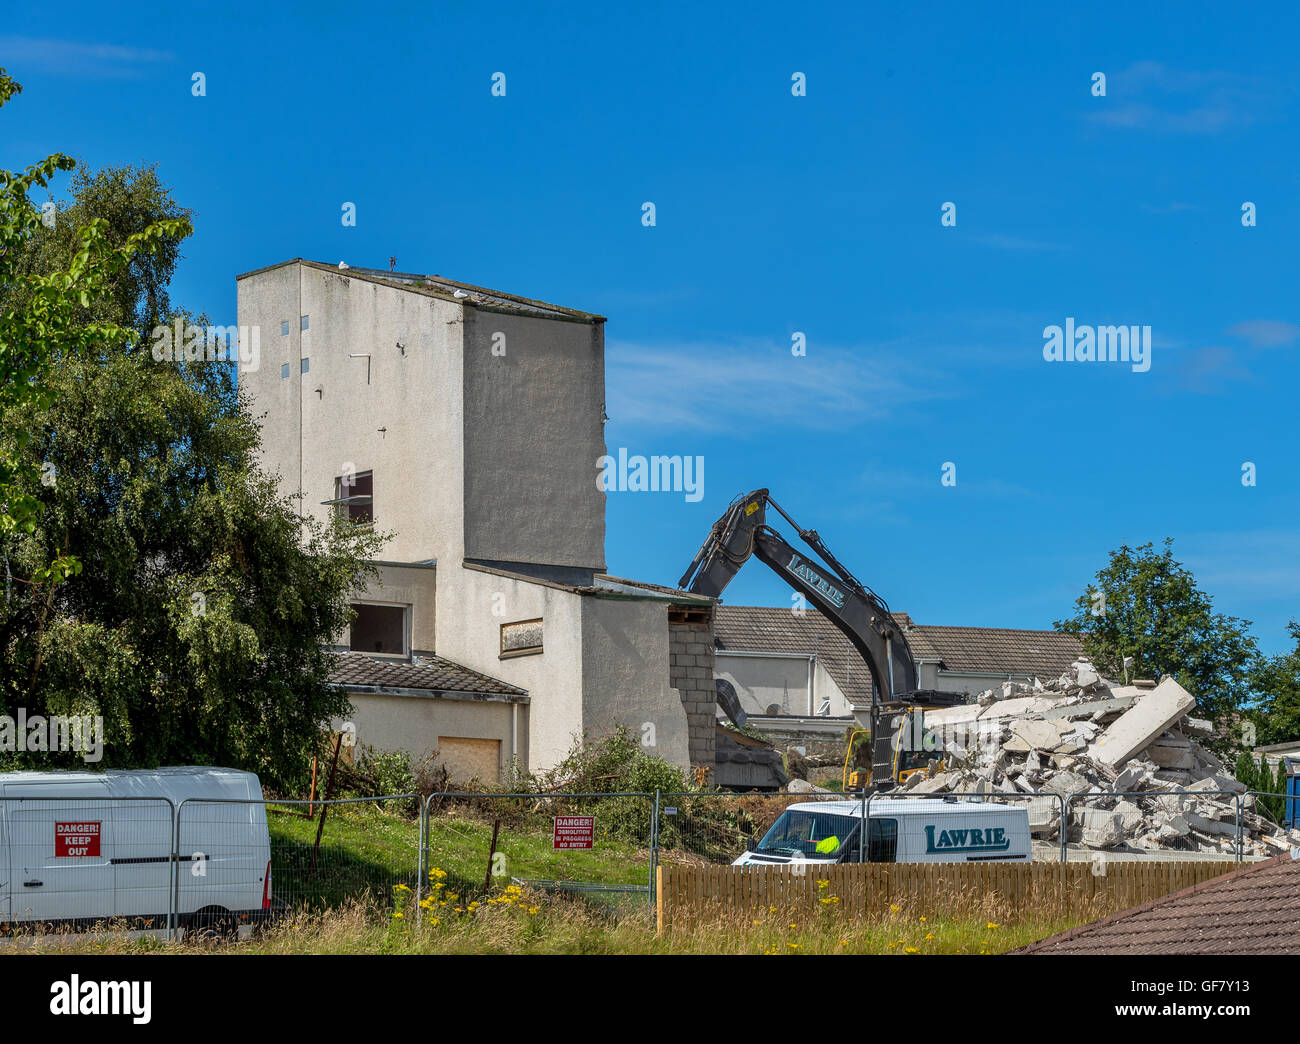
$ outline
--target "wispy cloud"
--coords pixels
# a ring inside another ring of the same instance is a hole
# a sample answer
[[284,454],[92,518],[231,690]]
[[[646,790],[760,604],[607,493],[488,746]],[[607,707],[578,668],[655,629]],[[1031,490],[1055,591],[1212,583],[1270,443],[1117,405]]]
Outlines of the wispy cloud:
[[810,343],[807,356],[793,356],[789,347],[755,342],[699,343],[653,346],[614,341],[607,346],[607,412],[615,422],[644,428],[767,433],[774,427],[823,430],[878,420],[918,402],[946,397],[941,378],[914,364],[899,345],[873,345],[849,350]]
[[1238,323],[1229,329],[1228,333],[1245,341],[1255,348],[1267,348],[1288,347],[1295,344],[1300,335],[1300,325],[1280,320],[1251,320]]
[[1178,134],[1214,134],[1252,124],[1271,115],[1278,102],[1276,89],[1269,86],[1262,78],[1225,72],[1201,72],[1175,69],[1158,62],[1145,61],[1136,63],[1108,77],[1106,99],[1100,99],[1087,118],[1092,122],[1113,127]]
[[72,40],[5,35],[0,37],[0,52],[6,56],[6,63],[12,71],[21,75],[26,68],[84,78],[136,78],[144,75],[147,67],[175,61],[176,55],[166,51],[102,43],[85,43]]
[[1050,242],[1027,239],[1000,234],[975,235],[974,241],[1000,249],[1029,252],[1058,251],[1069,249],[1064,245]]
[[1141,204],[1142,209],[1154,214],[1171,214],[1197,211],[1204,208],[1196,205],[1178,201],[1172,201],[1163,205]]
[[1211,345],[1188,350],[1175,356],[1172,373],[1180,387],[1185,390],[1203,394],[1224,394],[1228,392],[1232,383],[1248,383],[1257,380],[1233,348],[1217,345]]

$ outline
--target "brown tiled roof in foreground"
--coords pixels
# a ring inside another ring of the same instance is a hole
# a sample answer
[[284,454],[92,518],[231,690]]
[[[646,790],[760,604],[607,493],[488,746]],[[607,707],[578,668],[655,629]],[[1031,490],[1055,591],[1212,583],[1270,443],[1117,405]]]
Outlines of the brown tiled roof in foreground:
[[342,687],[383,687],[518,697],[526,696],[525,690],[435,656],[421,656],[417,665],[405,660],[380,659],[356,652],[344,652],[335,654],[335,665],[330,675],[330,683]]
[[[1081,652],[1080,643],[1074,636],[1053,631],[915,625],[905,613],[892,614],[904,628],[915,659],[941,660],[948,670],[994,675],[1035,675],[1045,680],[1059,676]],[[736,651],[767,651],[806,655],[817,652],[819,660],[852,704],[870,704],[871,682],[865,663],[841,631],[821,612],[810,607],[799,617],[790,608],[719,605],[715,609],[715,632],[720,648]]]
[[1300,860],[1284,854],[1040,941],[1013,952],[1031,954],[1123,954],[1146,955],[1173,954],[1214,955],[1300,954]]

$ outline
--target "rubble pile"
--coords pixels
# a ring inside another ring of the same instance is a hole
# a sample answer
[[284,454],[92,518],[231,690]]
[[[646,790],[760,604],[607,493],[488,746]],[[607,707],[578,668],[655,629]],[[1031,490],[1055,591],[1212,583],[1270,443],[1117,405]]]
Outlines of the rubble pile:
[[[928,773],[909,776],[904,788],[914,793],[1016,794],[1042,795],[1029,800],[1031,831],[1039,839],[1059,838],[1061,804],[1054,795],[1106,794],[1071,799],[1068,840],[1098,850],[1122,851],[1177,850],[1192,853],[1233,853],[1237,796],[1247,790],[1199,740],[1213,735],[1212,723],[1192,717],[1194,698],[1172,678],[1122,685],[1106,680],[1088,661],[1080,659],[1062,676],[1046,684],[1005,683],[980,695],[975,703],[925,712],[925,749],[933,749]],[[1255,813],[1253,796],[1243,799],[1243,856],[1268,856],[1300,844],[1300,830],[1287,831]]]

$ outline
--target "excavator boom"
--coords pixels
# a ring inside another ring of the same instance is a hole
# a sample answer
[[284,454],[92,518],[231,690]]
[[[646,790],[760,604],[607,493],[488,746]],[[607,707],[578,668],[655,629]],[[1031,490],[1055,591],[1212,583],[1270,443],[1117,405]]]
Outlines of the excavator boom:
[[[917,691],[917,668],[905,635],[882,598],[860,582],[832,555],[815,530],[802,529],[771,497],[765,488],[734,500],[714,526],[677,586],[692,593],[719,597],[743,565],[754,555],[767,564],[842,632],[863,658],[872,678],[873,778],[891,775],[892,753],[887,742],[892,734],[887,727],[898,719],[898,709],[911,705],[948,706],[963,700],[962,694]],[[799,552],[766,522],[766,513],[769,505],[795,529],[817,557]],[[738,703],[732,689],[730,702]]]

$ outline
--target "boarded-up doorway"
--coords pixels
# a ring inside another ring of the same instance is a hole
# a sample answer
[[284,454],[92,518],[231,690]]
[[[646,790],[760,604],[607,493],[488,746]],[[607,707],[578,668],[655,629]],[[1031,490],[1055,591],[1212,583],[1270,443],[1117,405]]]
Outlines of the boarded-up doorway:
[[443,736],[438,739],[439,760],[444,765],[453,781],[464,783],[476,778],[483,782],[500,783],[500,740]]

